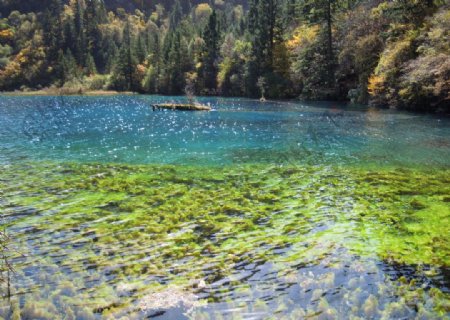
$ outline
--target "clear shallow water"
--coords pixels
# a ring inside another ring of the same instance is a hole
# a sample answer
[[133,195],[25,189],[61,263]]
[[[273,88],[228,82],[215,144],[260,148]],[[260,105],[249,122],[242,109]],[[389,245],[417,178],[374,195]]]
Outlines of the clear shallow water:
[[0,206],[2,221],[12,238],[10,259],[16,270],[12,283],[12,300],[5,299],[0,306],[0,317],[10,318],[21,314],[22,319],[74,319],[116,318],[197,319],[335,318],[440,319],[449,316],[449,267],[448,230],[450,211],[450,128],[448,119],[387,111],[357,110],[323,104],[314,106],[284,102],[262,104],[251,100],[206,99],[216,110],[210,113],[152,112],[148,104],[173,98],[135,97],[0,98]]

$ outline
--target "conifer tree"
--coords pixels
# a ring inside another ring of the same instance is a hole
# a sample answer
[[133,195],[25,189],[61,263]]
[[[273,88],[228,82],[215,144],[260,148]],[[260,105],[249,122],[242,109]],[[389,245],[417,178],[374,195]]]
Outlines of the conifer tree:
[[86,59],[86,66],[85,70],[87,75],[92,75],[97,74],[97,68],[93,57],[91,53],[88,53]]
[[135,47],[135,54],[138,61],[140,63],[144,62],[144,61],[146,58],[147,54],[147,50],[146,45],[143,39],[143,35],[139,34],[137,38],[136,44]]
[[326,83],[323,84],[330,88],[334,87],[335,77],[334,65],[335,66],[333,47],[333,35],[332,30],[334,2],[333,0],[302,0],[299,6],[299,8],[308,21],[312,23],[320,23],[322,26],[322,33],[324,37],[320,38],[324,40],[323,46],[326,51],[326,66],[324,66],[326,70]]
[[253,58],[249,63],[247,69],[247,76],[248,94],[256,97],[259,91],[255,84],[260,77],[270,74],[274,71],[274,52],[278,23],[280,8],[278,0],[252,0],[249,12],[249,26],[250,40],[252,44]]
[[217,87],[217,61],[219,53],[218,47],[219,35],[217,28],[217,16],[215,11],[213,11],[209,18],[209,22],[205,29],[203,36],[205,43],[204,49],[202,53],[201,60],[201,67],[200,71],[204,88],[210,90],[215,90]]
[[85,32],[85,26],[84,9],[80,0],[76,0],[74,11],[75,47],[75,52],[77,61],[79,65],[84,66],[86,61],[86,50],[87,46]]
[[174,30],[178,25],[182,19],[183,13],[181,5],[179,0],[176,0],[176,1],[170,14],[170,26],[169,24],[170,29]]
[[58,58],[57,71],[58,71],[57,75],[60,81],[60,85],[62,86],[66,83],[73,79],[78,78],[79,74],[78,68],[76,60],[70,50],[64,53],[61,48],[58,52]]
[[62,5],[61,0],[51,0],[48,7],[44,12],[42,22],[44,38],[44,42],[46,46],[47,50],[47,60],[49,64],[54,64],[58,59],[58,50],[63,46],[62,21],[61,17],[62,13]]
[[137,91],[139,88],[139,84],[135,80],[135,75],[137,63],[137,59],[134,52],[132,42],[131,29],[129,20],[126,22],[124,33],[124,37],[123,42],[116,60],[114,69],[112,73],[112,83],[114,87],[118,90],[133,91]]

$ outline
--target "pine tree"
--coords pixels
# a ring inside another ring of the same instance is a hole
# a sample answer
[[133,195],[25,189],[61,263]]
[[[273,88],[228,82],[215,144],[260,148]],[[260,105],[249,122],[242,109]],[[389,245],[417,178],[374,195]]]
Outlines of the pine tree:
[[137,38],[135,49],[135,54],[138,61],[139,63],[143,63],[147,56],[147,49],[145,43],[141,34],[139,34]]
[[183,13],[181,5],[179,1],[180,0],[176,0],[176,1],[170,14],[170,23],[169,28],[173,30],[176,28],[182,19]]
[[57,68],[58,74],[57,74],[60,81],[60,85],[62,86],[66,83],[70,81],[79,77],[79,72],[76,60],[69,49],[65,54],[61,48],[58,52],[58,61]]
[[47,48],[47,60],[50,65],[55,63],[58,58],[58,52],[59,48],[63,45],[62,22],[61,16],[62,14],[62,5],[61,0],[51,0],[51,1],[48,7],[44,12],[43,16],[42,23],[44,38],[44,42]]
[[177,31],[172,39],[172,44],[168,56],[168,69],[169,81],[168,85],[169,93],[174,94],[178,94],[182,92],[184,88],[184,75],[183,71],[181,67],[181,35],[179,31]]
[[294,0],[286,0],[285,7],[285,24],[287,25],[293,23],[296,19],[296,1]]
[[245,87],[246,89],[246,94],[250,96],[258,96],[258,89],[256,85],[257,81],[260,76],[260,65],[262,49],[260,46],[260,41],[258,41],[260,24],[259,23],[259,12],[258,8],[260,0],[250,0],[249,9],[247,17],[247,36],[252,45],[252,58],[246,65],[245,75],[246,83]]
[[91,53],[88,53],[86,59],[86,66],[85,71],[87,75],[92,75],[97,74],[97,68],[93,57]]
[[266,76],[274,71],[274,51],[276,39],[277,27],[279,30],[280,9],[279,0],[252,0],[250,5],[249,14],[249,27],[250,39],[252,46],[253,58],[247,66],[247,78],[248,94],[252,96],[257,96],[259,91],[256,85],[258,79],[262,76]]
[[218,44],[219,38],[219,34],[217,28],[217,18],[216,13],[214,10],[209,18],[209,22],[205,29],[203,36],[205,43],[204,49],[201,56],[201,67],[200,72],[204,88],[210,90],[215,90],[217,87],[217,60],[219,55]]
[[[84,12],[85,30],[85,34],[87,47],[86,49],[88,53],[94,58],[95,65],[99,65],[104,68],[105,65],[104,58],[105,60],[104,53],[109,45],[103,38],[102,33],[100,29],[100,25],[108,22],[108,20],[105,5],[103,0],[86,0],[86,8]],[[88,62],[86,60],[86,68]]]
[[135,76],[137,63],[137,59],[134,52],[132,42],[130,22],[127,21],[124,32],[124,37],[123,42],[116,60],[114,69],[112,73],[112,82],[114,87],[118,90],[133,91],[137,91],[139,88],[139,84],[135,80]]
[[80,0],[76,0],[74,11],[75,47],[75,52],[77,61],[80,66],[85,66],[86,58],[86,50],[87,46],[85,32],[85,28],[84,9]]
[[299,6],[299,8],[309,23],[318,23],[322,24],[322,32],[325,36],[321,39],[325,39],[324,46],[326,49],[326,83],[323,84],[329,88],[333,88],[335,81],[335,65],[333,47],[333,35],[332,31],[333,17],[333,0],[302,0]]

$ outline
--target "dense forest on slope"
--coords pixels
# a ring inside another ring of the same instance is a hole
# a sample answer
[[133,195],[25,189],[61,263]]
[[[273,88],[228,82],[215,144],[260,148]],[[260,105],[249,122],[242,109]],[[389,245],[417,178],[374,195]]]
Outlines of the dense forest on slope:
[[214,95],[258,97],[262,94],[271,98],[336,99],[376,105],[427,111],[448,111],[450,102],[450,6],[446,0],[247,0],[192,0],[188,1],[170,0],[161,1],[145,0],[59,0],[31,1],[1,0],[0,8],[0,90],[27,90],[45,87],[61,88],[64,92],[90,90],[112,90],[167,94],[182,94],[187,90],[200,95]]

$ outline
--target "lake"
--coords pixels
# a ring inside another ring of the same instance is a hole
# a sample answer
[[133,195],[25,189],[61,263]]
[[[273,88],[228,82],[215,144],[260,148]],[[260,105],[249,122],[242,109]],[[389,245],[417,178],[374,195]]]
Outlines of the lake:
[[15,269],[7,282],[1,283],[0,317],[8,319],[53,319],[269,319],[343,319],[440,319],[450,316],[450,252],[448,243],[450,219],[450,118],[330,103],[279,101],[263,103],[247,99],[199,98],[199,102],[212,105],[212,112],[153,111],[150,104],[165,102],[184,102],[182,97],[140,96],[74,97],[0,97],[0,223],[9,236],[3,256],[2,276],[8,280],[5,260]]

